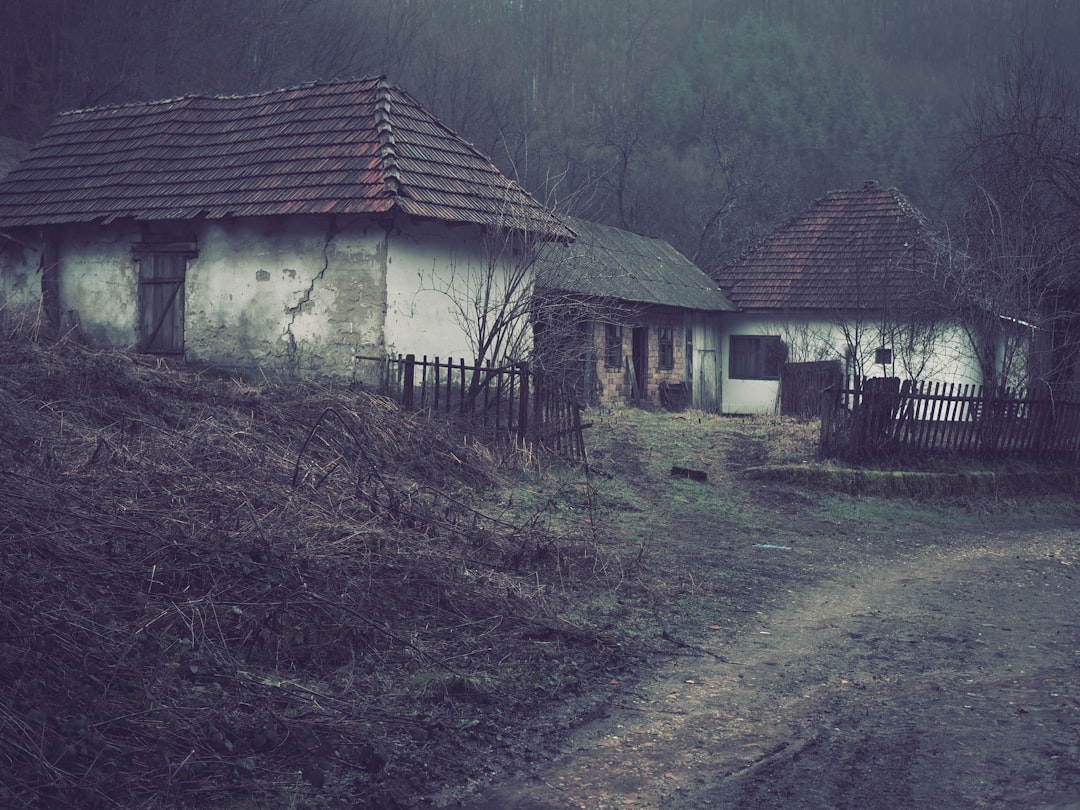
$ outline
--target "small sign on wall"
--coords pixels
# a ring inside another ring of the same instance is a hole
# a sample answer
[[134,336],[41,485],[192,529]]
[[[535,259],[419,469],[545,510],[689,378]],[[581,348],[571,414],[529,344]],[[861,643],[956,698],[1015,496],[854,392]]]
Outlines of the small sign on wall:
[[893,362],[893,353],[891,348],[881,347],[875,350],[875,363],[881,365],[891,365]]

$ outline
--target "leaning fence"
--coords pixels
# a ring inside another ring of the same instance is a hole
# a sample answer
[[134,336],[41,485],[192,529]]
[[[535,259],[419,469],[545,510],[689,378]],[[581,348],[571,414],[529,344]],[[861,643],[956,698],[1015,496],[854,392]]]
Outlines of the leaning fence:
[[381,363],[384,391],[407,410],[420,410],[452,417],[473,433],[497,440],[507,440],[548,449],[573,462],[585,461],[586,456],[581,415],[584,407],[572,393],[525,362],[491,363],[467,362],[462,358],[418,357],[409,354],[382,358],[359,358]]
[[1080,402],[1010,389],[881,378],[867,380],[860,388],[833,388],[825,390],[822,410],[821,449],[824,456],[860,460],[882,456],[944,452],[990,456],[1038,456],[1077,460],[1080,456]]

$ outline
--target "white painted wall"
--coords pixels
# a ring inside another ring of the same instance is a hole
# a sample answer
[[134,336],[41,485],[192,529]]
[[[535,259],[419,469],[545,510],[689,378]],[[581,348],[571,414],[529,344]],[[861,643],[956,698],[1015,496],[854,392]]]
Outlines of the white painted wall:
[[59,292],[63,329],[77,327],[79,336],[92,345],[107,348],[129,348],[136,343],[137,315],[137,279],[132,270],[131,245],[138,233],[114,229],[105,234],[97,234],[83,227],[67,227],[57,242],[56,260],[63,270],[59,275]]
[[[873,323],[873,317],[865,316],[846,325],[847,334],[858,336],[859,349],[857,355],[862,362],[862,377],[896,376],[906,379],[963,384],[982,383],[982,374],[966,333],[957,325],[940,325],[920,333],[922,339],[910,346],[905,339],[911,332],[895,325],[885,324],[884,335],[881,323]],[[725,413],[775,413],[779,411],[779,381],[730,379],[730,335],[773,335],[781,337],[788,347],[788,359],[791,363],[839,359],[843,367],[848,345],[845,329],[833,318],[818,317],[796,318],[789,314],[726,313],[724,318],[723,359],[723,409]],[[884,368],[873,363],[875,349],[883,345],[893,348],[894,364]]]
[[[477,351],[476,328],[477,317],[473,302],[487,281],[489,268],[495,272],[489,287],[497,303],[506,287],[507,279],[516,276],[519,259],[502,244],[486,241],[477,227],[432,222],[413,224],[408,230],[396,229],[389,240],[385,336],[387,350],[391,355],[410,353],[420,356],[474,360]],[[528,283],[511,295],[528,295],[531,289],[531,276],[526,273]],[[523,321],[523,336],[530,337],[527,323]],[[489,259],[493,254],[506,254],[505,258]]]
[[[487,269],[484,241],[478,228],[400,220],[391,227],[372,218],[298,216],[205,221],[156,226],[156,233],[183,241],[195,238],[199,255],[188,262],[185,286],[184,358],[255,376],[287,374],[375,382],[376,363],[357,361],[357,356],[381,357],[395,352],[474,358],[476,347],[467,324],[467,298],[477,287],[476,275]],[[53,232],[60,269],[60,300],[66,323],[76,323],[90,345],[128,349],[137,348],[139,319],[138,266],[131,247],[143,240],[143,229],[137,224],[67,227]],[[40,247],[17,248],[10,242],[0,254],[0,304],[38,307],[41,299]]]

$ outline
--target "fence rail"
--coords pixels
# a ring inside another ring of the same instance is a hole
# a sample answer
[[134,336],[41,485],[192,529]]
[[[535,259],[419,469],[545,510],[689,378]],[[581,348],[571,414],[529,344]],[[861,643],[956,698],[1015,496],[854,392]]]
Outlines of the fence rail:
[[827,389],[822,409],[821,446],[823,455],[858,460],[879,456],[919,453],[950,452],[992,456],[1013,455],[1050,456],[1077,459],[1080,455],[1080,402],[1055,399],[1009,389],[985,389],[981,386],[904,381],[892,377],[867,380],[860,389]]
[[418,357],[408,354],[390,358],[358,358],[382,363],[384,391],[408,410],[425,410],[433,414],[446,414],[460,421],[473,431],[497,439],[542,446],[574,462],[585,461],[586,456],[581,415],[584,408],[572,394],[524,362],[499,364],[467,362],[462,358]]

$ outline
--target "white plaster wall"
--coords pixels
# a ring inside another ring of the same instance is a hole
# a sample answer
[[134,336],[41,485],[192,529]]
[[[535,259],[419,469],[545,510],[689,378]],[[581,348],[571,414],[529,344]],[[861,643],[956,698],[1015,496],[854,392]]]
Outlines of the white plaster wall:
[[720,342],[721,347],[722,413],[741,414],[762,414],[778,412],[779,381],[770,380],[747,380],[730,378],[730,335],[780,335],[777,320],[769,316],[765,317],[740,313],[724,313],[724,333]]
[[41,253],[40,246],[36,245],[28,238],[8,239],[0,235],[0,318],[13,320],[36,317],[41,304]]
[[139,239],[137,230],[120,227],[105,229],[91,229],[85,226],[68,226],[56,236],[57,261],[61,269],[59,276],[60,306],[65,327],[77,326],[81,338],[97,347],[131,349],[138,342],[138,280],[130,246]]
[[[844,328],[834,319],[818,318],[796,319],[784,314],[728,313],[724,318],[723,359],[723,409],[725,413],[776,413],[779,409],[779,381],[730,379],[730,335],[777,335],[787,344],[791,363],[824,360],[839,360],[844,363],[847,347]],[[966,334],[958,324],[937,327],[932,344],[913,347],[903,346],[897,336],[889,334],[883,339],[880,326],[868,318],[859,327],[860,356],[863,360],[862,377],[894,376],[944,383],[977,384],[982,382],[981,371]],[[873,364],[874,350],[883,344],[894,349],[894,365],[884,367]],[[848,334],[854,333],[853,324],[848,324]],[[892,328],[886,325],[887,334]]]
[[[479,229],[471,226],[451,226],[440,223],[415,223],[406,230],[396,229],[389,238],[385,338],[388,353],[472,360],[477,352],[475,333],[476,317],[470,303],[489,268],[488,250]],[[514,273],[514,261],[513,257],[495,266],[505,275],[491,285],[494,291],[502,291],[505,276]]]
[[[471,359],[476,353],[467,301],[488,265],[483,240],[477,228],[400,220],[392,228],[371,218],[298,216],[254,219],[216,220],[149,227],[160,237],[197,242],[198,256],[188,262],[185,284],[184,358],[251,375],[323,376],[376,383],[377,363],[358,361],[357,356],[380,357],[398,352]],[[138,266],[131,247],[145,238],[142,225],[116,225],[106,228],[82,226],[54,232],[60,272],[60,304],[68,321],[78,323],[88,343],[128,349],[137,347],[139,315]],[[39,251],[6,251],[0,258],[0,293],[12,300],[40,301]]]
[[199,257],[188,266],[186,294],[186,357],[246,372],[350,379],[366,376],[356,356],[381,356],[385,301],[386,231],[369,220],[357,218],[280,217],[205,223],[199,231]]

